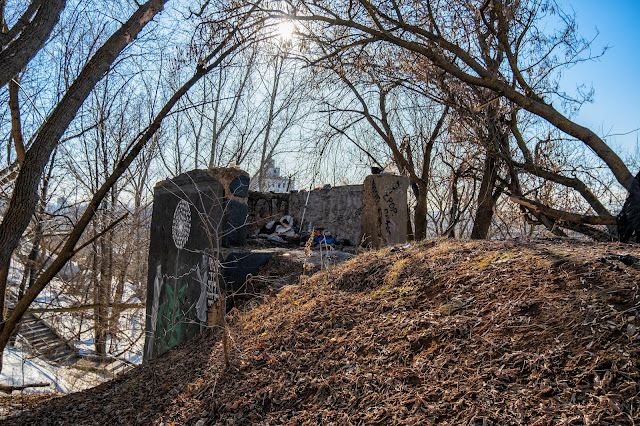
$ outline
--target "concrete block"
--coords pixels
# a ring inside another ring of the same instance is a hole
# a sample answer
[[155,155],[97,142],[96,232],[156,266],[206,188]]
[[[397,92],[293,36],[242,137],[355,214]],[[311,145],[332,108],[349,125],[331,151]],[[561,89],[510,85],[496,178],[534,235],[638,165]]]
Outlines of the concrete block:
[[407,190],[409,182],[407,177],[386,174],[368,175],[364,182],[363,195],[363,209],[361,227],[363,245],[378,248],[389,245],[407,243]]
[[223,217],[223,187],[205,171],[197,170],[158,183],[154,190],[154,201],[152,217],[148,266],[146,333],[144,359],[148,360],[193,337],[206,327],[210,307],[218,303],[217,274],[218,270],[208,234],[212,233],[211,228]]
[[224,256],[224,260],[222,265],[224,281],[224,289],[226,293],[232,293],[241,289],[245,282],[248,275],[255,275],[260,268],[276,253],[274,252],[232,252]]

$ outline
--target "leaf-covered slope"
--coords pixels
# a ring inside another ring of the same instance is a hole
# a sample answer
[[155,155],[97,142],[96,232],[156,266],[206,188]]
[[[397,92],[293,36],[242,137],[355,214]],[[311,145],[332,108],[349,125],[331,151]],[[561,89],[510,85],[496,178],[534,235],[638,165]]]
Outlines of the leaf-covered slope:
[[477,242],[437,240],[409,248],[366,253],[327,272],[317,274],[230,315],[231,369],[223,370],[221,348],[215,333],[207,334],[114,381],[94,389],[44,403],[39,409],[8,421],[39,424],[355,424],[359,423],[396,424],[531,424],[535,423],[598,424],[633,423],[639,413],[640,323],[639,266],[633,263],[640,250],[624,245],[558,241]]

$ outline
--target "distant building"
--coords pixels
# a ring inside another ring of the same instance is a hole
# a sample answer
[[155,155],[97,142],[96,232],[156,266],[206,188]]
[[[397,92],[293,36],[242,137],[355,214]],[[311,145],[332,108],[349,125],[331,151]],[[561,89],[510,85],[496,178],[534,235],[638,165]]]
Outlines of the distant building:
[[263,173],[262,188],[259,188],[258,178],[259,180],[259,172],[251,178],[250,185],[250,190],[254,191],[269,192],[288,192],[295,189],[295,178],[291,177],[285,177],[280,175],[280,168],[275,166],[275,163],[272,159],[268,161]]

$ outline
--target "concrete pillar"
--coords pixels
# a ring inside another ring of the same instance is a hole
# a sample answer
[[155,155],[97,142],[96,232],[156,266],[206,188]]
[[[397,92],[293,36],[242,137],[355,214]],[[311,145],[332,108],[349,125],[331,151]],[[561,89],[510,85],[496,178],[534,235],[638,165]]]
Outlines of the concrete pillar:
[[242,245],[246,242],[247,232],[248,199],[250,178],[248,173],[240,169],[234,168],[215,168],[208,171],[209,175],[223,186],[224,200],[224,216],[221,228],[220,237],[222,247],[238,246]]
[[409,182],[408,178],[401,176],[386,174],[367,175],[363,185],[363,208],[361,224],[362,245],[377,248],[389,245],[407,243],[407,190]]
[[149,251],[147,299],[146,332],[144,359],[148,360],[193,337],[207,326],[213,326],[212,318],[218,318],[225,308],[219,296],[221,278],[219,246],[245,242],[246,227],[248,176],[245,172],[235,170],[216,172],[195,169],[170,180],[161,181],[155,186]]

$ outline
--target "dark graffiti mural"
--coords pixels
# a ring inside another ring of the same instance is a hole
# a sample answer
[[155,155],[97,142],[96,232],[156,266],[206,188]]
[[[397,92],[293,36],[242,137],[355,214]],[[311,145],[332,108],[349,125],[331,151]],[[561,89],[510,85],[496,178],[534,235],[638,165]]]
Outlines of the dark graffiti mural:
[[260,229],[265,224],[272,220],[278,220],[283,216],[289,214],[290,193],[261,193],[251,191],[248,195],[248,226],[250,230]]
[[146,336],[144,358],[148,360],[193,337],[207,325],[207,310],[218,299],[217,278],[217,256],[213,256],[216,247],[211,247],[211,236],[215,237],[215,233],[224,217],[223,187],[204,171],[193,171],[171,180],[161,182],[155,186],[149,255],[149,265]]

